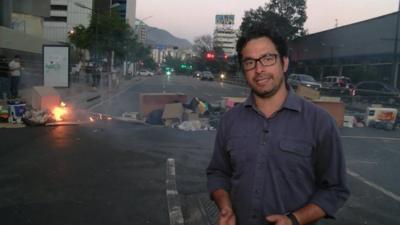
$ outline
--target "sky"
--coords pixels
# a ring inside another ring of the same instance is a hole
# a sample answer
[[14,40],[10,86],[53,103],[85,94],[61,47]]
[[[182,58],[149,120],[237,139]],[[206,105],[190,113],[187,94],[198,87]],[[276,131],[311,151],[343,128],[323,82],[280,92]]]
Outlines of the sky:
[[[136,15],[137,19],[143,19],[146,24],[169,31],[175,36],[180,38],[184,38],[191,42],[196,37],[207,34],[212,35],[215,25],[215,15],[220,14],[235,14],[235,28],[239,27],[245,11],[263,6],[268,1],[264,0],[137,0]],[[308,17],[304,27],[308,30],[309,34],[314,33],[334,28],[337,19],[338,26],[341,26],[380,16],[397,11],[400,0],[306,0],[307,8],[306,12]]]

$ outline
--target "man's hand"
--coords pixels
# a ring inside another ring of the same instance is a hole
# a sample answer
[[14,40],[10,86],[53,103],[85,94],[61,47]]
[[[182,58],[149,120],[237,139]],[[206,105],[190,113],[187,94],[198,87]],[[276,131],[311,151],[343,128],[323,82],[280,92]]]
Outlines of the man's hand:
[[220,209],[220,212],[218,224],[221,225],[236,225],[236,218],[234,213],[232,209],[228,207],[227,207]]
[[292,224],[291,220],[286,216],[284,215],[269,215],[271,216],[267,216],[266,219],[269,223],[276,225],[292,225]]

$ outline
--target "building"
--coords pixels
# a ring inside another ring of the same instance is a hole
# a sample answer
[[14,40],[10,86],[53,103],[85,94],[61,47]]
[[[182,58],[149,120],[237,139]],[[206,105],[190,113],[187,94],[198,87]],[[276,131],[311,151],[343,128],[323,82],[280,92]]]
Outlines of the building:
[[316,33],[299,38],[289,43],[289,55],[291,59],[291,68],[292,72],[310,74],[321,80],[324,76],[341,75],[351,77],[353,81],[370,80],[379,80],[399,86],[399,81],[398,76],[399,70],[398,65],[399,51],[395,43],[395,39],[398,33],[400,27],[396,27],[397,21],[400,17],[399,12],[393,13],[355,23]]
[[144,43],[146,42],[147,38],[147,25],[141,20],[137,19],[135,22],[135,24],[134,31],[137,36],[139,42]]
[[234,15],[216,15],[216,21],[215,19],[216,27],[214,31],[213,41],[214,47],[218,47],[222,48],[224,52],[227,56],[231,56],[235,54],[235,50],[237,39],[237,30],[233,29],[234,23]]
[[[42,47],[46,44],[57,44],[43,38],[44,30],[43,21],[45,17],[49,17],[50,13],[50,0],[0,0],[0,56],[4,57],[9,60],[15,55],[17,54],[21,57],[24,69],[21,81],[21,87],[28,87],[36,85],[41,85],[43,80],[43,64]],[[4,90],[0,90],[1,97],[3,96]]]
[[132,28],[133,29],[135,28],[136,12],[136,0],[94,0],[94,8],[99,11],[103,11],[108,9],[112,7],[113,6],[118,6],[114,8],[118,13]]
[[[78,1],[68,0],[51,0],[50,9],[50,16],[45,18],[44,23],[44,37],[47,39],[59,42],[68,42],[68,33],[76,26],[81,24],[88,28],[90,23],[90,19],[93,12],[98,14],[109,12],[110,8],[115,8],[119,15],[129,24],[134,28],[136,7],[136,0],[82,0]],[[82,6],[84,6],[88,8],[79,7],[76,3],[78,2]]]
[[[85,26],[85,27],[89,26],[92,10],[83,8],[75,4],[75,1],[67,0],[51,0],[50,9],[50,16],[44,19],[44,38],[50,40],[60,42],[68,43],[68,33],[76,26],[81,24]],[[79,3],[92,9],[93,4],[93,0],[80,0]]]

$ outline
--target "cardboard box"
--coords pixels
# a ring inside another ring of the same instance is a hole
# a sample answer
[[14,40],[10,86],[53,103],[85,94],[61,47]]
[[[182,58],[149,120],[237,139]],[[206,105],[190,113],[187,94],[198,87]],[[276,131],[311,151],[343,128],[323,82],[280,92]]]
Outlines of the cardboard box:
[[166,104],[162,115],[162,119],[165,121],[179,122],[179,124],[182,120],[183,113],[184,109],[182,103],[174,103],[172,104]]
[[344,116],[344,120],[343,125],[344,127],[353,128],[354,126],[357,122],[354,116]]
[[59,106],[61,102],[61,98],[59,94],[53,87],[39,86],[34,86],[32,92],[32,106],[34,109],[43,110],[53,110],[54,107]]
[[343,102],[326,101],[317,99],[313,100],[313,103],[321,107],[327,111],[336,121],[338,127],[343,127],[344,118],[345,110],[345,106]]
[[185,110],[183,114],[183,121],[190,121],[199,120],[199,114],[188,110]]
[[186,103],[187,99],[186,95],[182,93],[141,93],[139,97],[140,111],[140,115],[143,117],[147,117],[149,113],[155,110],[160,109],[164,109],[165,105],[167,104],[179,102],[180,103]]
[[319,99],[320,97],[320,92],[312,88],[307,87],[302,85],[298,85],[297,89],[296,90],[296,94],[299,96],[309,100]]

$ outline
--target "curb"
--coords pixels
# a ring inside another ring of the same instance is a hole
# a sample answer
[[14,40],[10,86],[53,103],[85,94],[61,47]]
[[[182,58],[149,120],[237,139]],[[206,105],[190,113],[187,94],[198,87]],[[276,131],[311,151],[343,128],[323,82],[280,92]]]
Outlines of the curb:
[[183,215],[182,211],[178,192],[176,186],[175,160],[173,158],[169,158],[167,159],[166,168],[167,172],[166,177],[166,193],[168,209],[169,214],[170,222],[171,225],[183,225],[184,223]]

